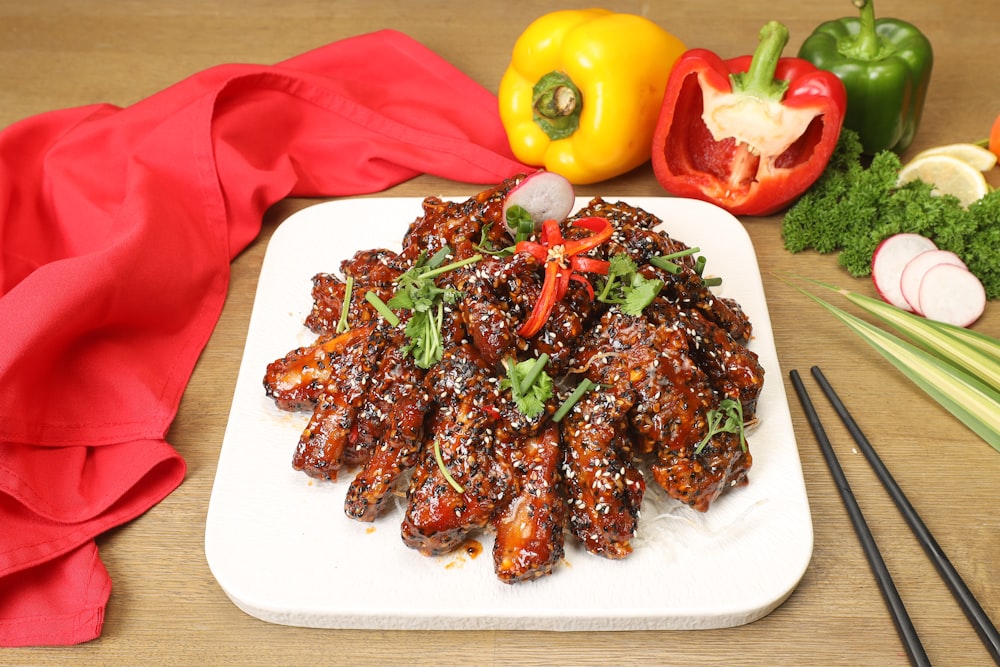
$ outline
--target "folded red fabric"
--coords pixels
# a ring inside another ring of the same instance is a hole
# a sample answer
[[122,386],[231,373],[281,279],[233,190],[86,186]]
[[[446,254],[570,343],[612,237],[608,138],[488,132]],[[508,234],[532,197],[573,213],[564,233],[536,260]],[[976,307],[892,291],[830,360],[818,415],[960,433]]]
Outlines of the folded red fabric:
[[467,183],[493,183],[526,169],[511,156],[492,94],[425,47],[396,31],[381,31],[336,42],[274,66],[226,65],[206,70],[125,109],[103,104],[47,113],[16,123],[0,133],[0,387],[0,646],[73,644],[100,635],[111,583],[93,542],[96,535],[140,515],[176,488],[186,474],[183,458],[164,439],[192,369],[220,314],[228,284],[230,261],[257,236],[265,209],[285,196],[333,196],[377,192],[423,172]]

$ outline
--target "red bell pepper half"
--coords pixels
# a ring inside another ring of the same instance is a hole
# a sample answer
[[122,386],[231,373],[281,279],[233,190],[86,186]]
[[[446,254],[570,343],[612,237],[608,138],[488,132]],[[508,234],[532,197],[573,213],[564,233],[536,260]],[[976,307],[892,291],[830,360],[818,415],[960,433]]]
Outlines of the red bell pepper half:
[[788,39],[788,29],[774,20],[761,29],[759,46],[753,55],[724,60],[706,49],[691,49],[680,57],[671,72],[652,146],[652,162],[657,179],[671,194],[713,202],[734,215],[768,215],[783,209],[804,192],[821,175],[837,143],[846,111],[846,91],[839,77],[818,69],[806,60],[780,57]]

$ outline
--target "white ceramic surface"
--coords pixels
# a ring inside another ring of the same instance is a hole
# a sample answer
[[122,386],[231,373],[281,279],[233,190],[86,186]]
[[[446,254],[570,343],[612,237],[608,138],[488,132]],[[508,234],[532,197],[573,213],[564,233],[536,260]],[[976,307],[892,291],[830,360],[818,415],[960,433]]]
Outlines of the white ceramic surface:
[[672,198],[623,197],[664,220],[666,231],[707,256],[706,274],[723,276],[720,294],[739,300],[755,326],[752,345],[767,370],[758,410],[760,424],[747,435],[754,460],[749,485],[726,493],[704,515],[660,496],[650,482],[633,554],[622,562],[587,555],[568,535],[566,557],[552,575],[532,582],[506,586],[493,576],[490,534],[481,534],[482,553],[476,557],[464,552],[430,559],[404,546],[399,536],[399,508],[370,525],[347,519],[342,509],[349,476],[336,483],[320,483],[291,468],[292,454],[308,415],[282,412],[264,395],[262,380],[266,364],[313,339],[302,323],[311,306],[311,277],[318,272],[337,272],[341,259],[368,247],[398,248],[403,231],[422,212],[419,198],[361,198],[320,203],[293,214],[275,231],[264,259],[246,345],[208,512],[205,549],[211,571],[234,603],[248,614],[273,623],[324,628],[419,629],[638,630],[719,628],[749,623],[771,612],[792,592],[806,570],[812,554],[813,530],[798,454],[755,253],[741,222],[719,208],[700,201]]

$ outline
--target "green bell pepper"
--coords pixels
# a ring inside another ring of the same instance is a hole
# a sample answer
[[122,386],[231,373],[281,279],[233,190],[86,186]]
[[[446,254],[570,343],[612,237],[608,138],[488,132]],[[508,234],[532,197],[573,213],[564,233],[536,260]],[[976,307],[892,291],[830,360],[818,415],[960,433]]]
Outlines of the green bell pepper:
[[872,155],[886,148],[900,154],[910,145],[918,129],[928,88],[933,61],[932,47],[929,41],[915,26],[902,20],[885,18],[875,19],[872,0],[851,0],[860,11],[860,17],[849,17],[823,23],[802,43],[798,55],[821,69],[833,72],[842,80],[847,91],[848,101],[844,126],[859,134],[865,155]]

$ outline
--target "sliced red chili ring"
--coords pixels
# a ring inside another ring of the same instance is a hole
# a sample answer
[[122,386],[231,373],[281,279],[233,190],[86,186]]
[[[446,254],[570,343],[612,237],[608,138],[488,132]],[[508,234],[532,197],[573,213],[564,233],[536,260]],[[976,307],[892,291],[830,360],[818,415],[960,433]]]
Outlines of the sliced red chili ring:
[[539,261],[545,263],[548,259],[548,252],[546,248],[538,243],[527,241],[520,241],[515,247],[516,252],[529,254]]
[[526,338],[533,336],[541,329],[550,315],[556,301],[557,279],[560,268],[555,261],[545,264],[545,278],[541,292],[528,318],[518,330],[518,334]]
[[579,219],[573,222],[573,226],[582,227],[595,233],[583,239],[566,241],[564,242],[566,254],[571,256],[586,252],[602,244],[610,238],[613,232],[613,228],[608,220],[604,218],[591,217]]
[[570,264],[574,270],[582,272],[596,273],[602,275],[607,275],[610,265],[608,261],[587,257],[576,256],[571,258]]
[[586,290],[591,301],[595,298],[595,293],[592,285],[589,280],[577,274],[572,274],[569,279],[582,283]]
[[556,303],[564,297],[572,280],[583,283],[586,287],[590,298],[595,298],[592,284],[576,272],[586,272],[606,275],[609,270],[609,262],[579,255],[599,246],[611,237],[614,229],[606,218],[589,217],[576,220],[571,224],[595,232],[586,238],[566,241],[563,236],[556,220],[544,220],[539,236],[539,242],[525,241],[519,242],[514,249],[518,252],[525,252],[544,264],[545,274],[542,290],[528,318],[517,331],[522,337],[532,337],[543,327]]

